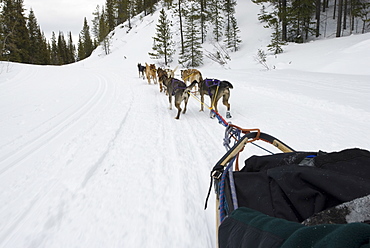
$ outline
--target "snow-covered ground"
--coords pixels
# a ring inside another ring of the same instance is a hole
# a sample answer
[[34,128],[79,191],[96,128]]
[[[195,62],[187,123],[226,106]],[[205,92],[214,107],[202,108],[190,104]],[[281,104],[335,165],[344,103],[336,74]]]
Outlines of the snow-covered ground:
[[[208,118],[208,112],[199,112],[201,103],[190,97],[187,113],[175,121],[176,110],[168,110],[168,98],[159,91],[159,87],[138,77],[137,63],[152,62],[147,53],[151,48],[159,13],[133,21],[134,28],[127,33],[127,28],[117,28],[112,43],[112,53],[106,57],[99,47],[90,58],[71,65],[61,66],[39,66],[0,62],[0,247],[12,248],[27,247],[216,247],[215,207],[213,194],[207,211],[203,209],[209,182],[209,172],[225,151],[223,144],[224,127],[215,120]],[[370,149],[370,34],[315,41],[307,44],[291,44],[284,48],[285,52],[277,57],[269,56],[267,63],[272,70],[268,71],[254,60],[258,49],[264,49],[270,41],[269,32],[257,20],[258,7],[247,1],[239,1],[237,16],[243,42],[240,52],[232,54],[233,60],[224,68],[208,60],[200,69],[204,77],[229,80],[234,86],[231,93],[232,123],[244,128],[257,128],[280,139],[296,150],[334,151],[352,147]],[[266,153],[253,146],[247,146],[242,156]],[[220,114],[225,116],[225,108],[219,103]],[[276,153],[275,148],[266,146]]]

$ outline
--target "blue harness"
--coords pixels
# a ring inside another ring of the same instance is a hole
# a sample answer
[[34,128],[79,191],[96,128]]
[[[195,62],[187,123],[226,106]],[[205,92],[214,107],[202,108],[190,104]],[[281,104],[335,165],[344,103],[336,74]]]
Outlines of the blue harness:
[[185,83],[177,79],[173,78],[171,81],[173,89],[172,93],[171,94],[171,95],[175,95],[176,94],[176,90],[179,89],[186,89],[186,85],[185,87],[180,86],[180,84],[175,85],[175,82]]
[[206,86],[208,91],[208,95],[212,97],[212,94],[210,88],[214,86],[218,86],[219,88],[221,81],[217,79],[206,79],[204,80],[205,86]]

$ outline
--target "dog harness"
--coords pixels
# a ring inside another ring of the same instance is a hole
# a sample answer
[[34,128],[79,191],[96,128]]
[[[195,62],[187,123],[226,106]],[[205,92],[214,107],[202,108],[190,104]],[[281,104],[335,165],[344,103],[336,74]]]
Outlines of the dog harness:
[[175,85],[176,82],[185,84],[185,83],[177,79],[173,78],[171,81],[173,89],[172,94],[173,95],[177,94],[176,93],[176,90],[179,89],[186,89],[186,85],[185,87],[180,86],[180,84],[177,84]]
[[216,79],[205,79],[204,81],[208,91],[208,95],[211,96],[212,96],[212,94],[210,88],[215,86],[219,87],[221,82],[220,80]]

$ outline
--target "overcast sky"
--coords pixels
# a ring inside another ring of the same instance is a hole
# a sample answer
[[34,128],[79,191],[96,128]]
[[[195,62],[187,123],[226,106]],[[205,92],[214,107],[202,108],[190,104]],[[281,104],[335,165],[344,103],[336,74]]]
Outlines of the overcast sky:
[[78,36],[83,26],[84,17],[86,17],[91,30],[91,26],[92,14],[95,10],[97,5],[101,7],[105,5],[105,0],[24,0],[25,16],[28,17],[31,7],[34,12],[41,29],[44,33],[48,41],[50,40],[52,31],[54,31],[57,37],[61,30],[67,40],[67,33],[72,31],[73,41],[76,45],[78,41]]

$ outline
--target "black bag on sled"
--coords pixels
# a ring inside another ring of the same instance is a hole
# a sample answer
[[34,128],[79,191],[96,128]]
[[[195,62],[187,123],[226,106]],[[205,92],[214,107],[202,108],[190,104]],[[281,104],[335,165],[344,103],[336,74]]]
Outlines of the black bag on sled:
[[[220,225],[219,234],[219,241],[220,247],[245,247],[231,245],[229,241],[234,240],[234,244],[242,244],[243,240],[236,240],[230,238],[238,236],[244,239],[251,238],[255,240],[254,244],[258,244],[258,240],[266,240],[265,233],[248,222],[252,221],[246,217],[249,210],[265,216],[260,220],[271,218],[268,226],[275,228],[273,224],[276,218],[288,221],[284,224],[288,229],[292,223],[294,230],[300,229],[304,220],[309,224],[310,217],[316,220],[311,224],[345,224],[353,221],[348,221],[348,217],[353,214],[346,203],[350,201],[350,205],[359,198],[364,199],[355,203],[364,205],[359,207],[362,215],[359,220],[355,217],[353,222],[367,222],[370,218],[370,198],[365,196],[370,195],[370,151],[355,148],[332,153],[318,152],[294,152],[263,156],[253,156],[246,160],[242,170],[233,172],[237,199],[239,209],[232,213],[234,209],[232,202],[228,176],[225,185],[225,194],[228,216]],[[366,224],[360,224],[366,226],[366,235],[370,234],[370,226]],[[295,231],[291,231],[289,235],[277,243],[281,244]],[[253,234],[258,229],[261,235],[253,238]],[[334,211],[336,206],[341,211]],[[240,225],[234,225],[236,220]]]

